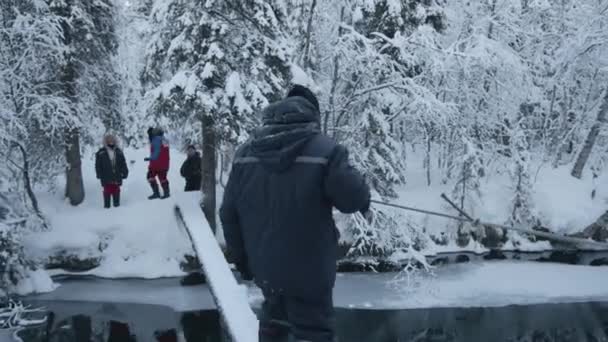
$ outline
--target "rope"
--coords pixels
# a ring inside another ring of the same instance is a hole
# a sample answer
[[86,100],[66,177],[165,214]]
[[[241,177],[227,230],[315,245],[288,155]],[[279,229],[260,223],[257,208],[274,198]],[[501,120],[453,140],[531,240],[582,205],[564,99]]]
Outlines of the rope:
[[371,202],[385,206],[397,208],[409,211],[421,213],[436,216],[452,219],[464,222],[474,222],[466,218],[442,213],[438,212],[420,209],[412,207],[405,206],[376,200],[371,200]]
[[608,243],[595,241],[588,239],[567,236],[554,233],[540,231],[528,228],[516,227],[486,222],[482,222],[478,220],[473,220],[470,218],[456,216],[434,211],[427,210],[401,205],[375,200],[371,200],[371,202],[376,204],[424,214],[451,219],[463,222],[473,223],[474,226],[484,226],[507,230],[515,231],[540,237],[552,240],[571,244],[592,246],[598,249],[608,250]]

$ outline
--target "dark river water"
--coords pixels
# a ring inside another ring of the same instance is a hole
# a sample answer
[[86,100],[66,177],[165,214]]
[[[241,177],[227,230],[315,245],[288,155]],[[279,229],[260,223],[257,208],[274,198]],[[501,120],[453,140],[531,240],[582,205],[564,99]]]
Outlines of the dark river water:
[[[580,341],[599,342],[608,342],[608,303],[573,303],[485,308],[446,308],[395,310],[338,309],[336,323],[340,342],[405,342],[435,342],[446,341],[473,342],[477,341],[558,342]],[[218,342],[229,341],[223,336],[219,317],[216,311],[202,311],[179,313],[165,307],[153,305],[115,304],[98,304],[93,311],[86,303],[65,302],[61,303],[43,303],[47,308],[48,323],[19,333],[24,342],[102,342],[179,342]],[[92,316],[86,312],[97,312]]]

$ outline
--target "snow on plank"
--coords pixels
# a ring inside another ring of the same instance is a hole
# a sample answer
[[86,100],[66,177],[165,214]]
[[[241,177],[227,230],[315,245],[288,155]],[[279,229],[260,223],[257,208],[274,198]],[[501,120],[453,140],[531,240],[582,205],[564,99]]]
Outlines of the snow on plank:
[[219,310],[223,317],[233,341],[238,342],[258,342],[258,321],[249,304],[246,288],[238,284],[203,214],[199,206],[198,196],[194,196],[190,198],[179,199],[176,204],[176,216],[180,213],[183,219],[183,228],[187,230],[191,238],[193,247],[201,263],[210,288]]

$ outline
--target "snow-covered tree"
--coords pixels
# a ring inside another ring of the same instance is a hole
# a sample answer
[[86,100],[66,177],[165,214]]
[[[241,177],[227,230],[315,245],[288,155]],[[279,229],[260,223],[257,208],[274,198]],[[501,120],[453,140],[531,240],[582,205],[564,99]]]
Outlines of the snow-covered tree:
[[4,301],[8,296],[13,294],[13,289],[21,280],[25,278],[28,271],[35,269],[35,263],[26,257],[25,253],[21,244],[20,233],[16,227],[12,227],[0,222],[0,250],[3,250],[0,254],[0,303]]
[[129,145],[138,146],[145,142],[144,138],[146,130],[150,125],[145,118],[146,109],[143,103],[143,85],[141,81],[141,75],[143,70],[145,59],[144,51],[153,29],[150,24],[149,16],[152,9],[152,0],[140,0],[139,1],[121,2],[116,4],[117,8],[116,31],[118,45],[116,53],[112,60],[120,77],[121,89],[117,103],[123,125],[119,130]]
[[10,182],[9,189],[28,194],[34,210],[37,210],[32,190],[32,183],[55,175],[52,165],[56,166],[63,156],[62,143],[63,128],[75,125],[75,120],[70,111],[70,104],[57,89],[57,70],[64,61],[65,46],[63,44],[59,17],[54,15],[44,1],[5,1],[1,3],[0,32],[0,118],[0,154],[6,162],[2,167],[11,169],[17,177],[7,178]]
[[113,3],[109,0],[70,0],[60,1],[52,0],[50,5],[52,12],[61,18],[62,37],[65,48],[64,62],[60,67],[57,87],[70,106],[69,113],[73,118],[74,124],[63,127],[67,163],[66,178],[66,195],[72,205],[79,205],[84,199],[84,190],[81,166],[81,145],[95,135],[95,128],[104,127],[104,123],[112,128],[119,127],[117,108],[119,83],[111,63],[111,57],[116,47],[114,27]]
[[517,124],[511,137],[511,157],[513,161],[509,171],[510,179],[511,177],[513,195],[510,207],[510,217],[507,223],[513,226],[524,227],[530,227],[534,225],[535,218],[533,213],[534,205],[532,198],[532,181],[530,172],[531,154],[527,137],[525,133],[527,128],[522,122]]
[[[427,118],[426,114],[441,110],[442,106],[429,91],[413,80],[418,76],[417,71],[425,62],[412,56],[405,45],[407,38],[420,29],[432,36],[442,29],[442,13],[434,1],[319,1],[317,7],[320,24],[316,25],[312,36],[318,39],[312,43],[316,63],[309,64],[315,82],[326,91],[321,92],[323,130],[334,137],[337,141],[349,147],[353,164],[364,172],[374,192],[374,196],[389,199],[397,198],[396,187],[405,183],[405,151],[403,141],[403,128],[412,122],[417,128]],[[356,244],[352,251],[359,254],[383,254],[394,249],[396,235],[401,227],[395,213],[378,209],[377,219],[371,226],[356,217],[347,223],[347,235],[351,235]]]
[[146,57],[146,66],[142,77],[145,85],[148,113],[159,124],[193,141],[202,135],[203,155],[203,189],[205,193],[205,207],[208,220],[215,227],[216,154],[220,144],[243,142],[256,120],[252,115],[271,101],[278,99],[285,91],[288,84],[290,47],[282,33],[283,22],[286,18],[286,6],[280,1],[213,1],[158,0],[152,9],[152,25],[157,28],[148,46]]

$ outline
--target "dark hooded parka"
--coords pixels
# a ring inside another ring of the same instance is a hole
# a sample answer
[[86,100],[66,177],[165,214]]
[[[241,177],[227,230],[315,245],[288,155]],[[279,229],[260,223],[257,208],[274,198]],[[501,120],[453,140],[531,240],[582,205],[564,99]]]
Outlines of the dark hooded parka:
[[255,133],[253,138],[237,151],[225,193],[220,215],[228,248],[235,263],[248,266],[258,286],[290,295],[306,297],[331,292],[335,284],[338,234],[332,214],[334,207],[345,213],[366,212],[370,207],[370,190],[361,174],[349,164],[347,149],[320,132],[320,114],[317,104],[302,96],[294,96],[270,105],[264,112],[264,125]]

